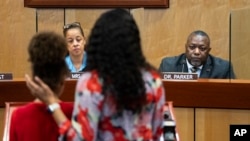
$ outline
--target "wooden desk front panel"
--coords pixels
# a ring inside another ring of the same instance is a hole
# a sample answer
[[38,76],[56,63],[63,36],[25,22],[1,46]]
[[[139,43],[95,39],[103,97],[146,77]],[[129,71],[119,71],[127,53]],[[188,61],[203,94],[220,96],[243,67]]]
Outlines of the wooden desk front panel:
[[233,80],[211,79],[201,79],[197,81],[164,81],[163,83],[166,90],[166,99],[169,101],[174,101],[175,106],[179,107],[202,108],[208,108],[231,109],[250,109],[250,96],[249,92],[250,88],[250,80]]
[[178,108],[174,107],[174,113],[176,120],[177,132],[178,130],[179,136],[181,141],[194,141],[194,129],[195,131],[194,124],[195,126],[194,119],[194,108]]
[[[4,107],[5,106],[5,102],[16,102],[20,101],[27,102],[34,100],[34,98],[28,89],[26,85],[26,84],[25,80],[21,79],[17,79],[19,80],[7,81],[0,81],[0,107]],[[65,86],[62,96],[61,94],[61,99],[65,101],[74,101],[74,92],[76,84],[76,80],[68,80],[65,82]]]
[[250,124],[250,110],[242,110],[222,109],[213,109],[197,108],[195,114],[195,141],[229,141],[230,135],[230,124]]
[[4,108],[0,108],[0,140],[4,139],[3,138],[4,128],[4,123],[5,113],[5,109]]
[[[190,82],[184,81],[164,81],[163,83],[166,90],[166,100],[173,101],[179,134],[181,139],[187,141],[220,141],[229,140],[229,125],[235,123],[250,124],[250,96],[248,91],[250,90],[250,81],[246,81],[236,80],[232,81],[226,80],[199,80]],[[11,81],[0,81],[0,136],[2,134],[1,127],[3,124],[3,119],[5,102],[18,101],[31,101],[35,98],[30,93],[26,86],[25,80],[15,80]],[[67,101],[74,101],[74,92],[76,84],[76,80],[67,80],[64,91],[61,97],[62,100]]]
[[[229,80],[224,80],[202,79],[197,81],[164,81],[163,84],[165,88],[166,92],[166,100],[174,102],[175,107],[194,108],[209,108],[232,109],[250,109],[250,97],[249,93],[250,87],[250,80],[231,80],[229,83]],[[0,107],[4,107],[4,104],[7,100],[8,102],[15,101],[30,101],[34,99],[34,98],[30,93],[26,86],[25,80],[21,79],[20,80],[6,81],[0,81]],[[67,80],[66,82],[64,91],[61,97],[62,100],[67,101],[74,101],[74,92],[76,84],[76,80]]]

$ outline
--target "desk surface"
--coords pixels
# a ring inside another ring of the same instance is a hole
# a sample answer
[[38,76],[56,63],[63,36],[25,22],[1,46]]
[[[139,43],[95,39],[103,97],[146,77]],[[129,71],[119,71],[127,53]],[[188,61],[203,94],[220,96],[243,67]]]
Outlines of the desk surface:
[[[250,80],[235,80],[213,79],[200,79],[196,81],[163,81],[163,85],[164,85],[166,93],[166,100],[174,102],[174,107],[199,108],[212,108],[235,109],[250,109],[250,92],[249,94],[250,86]],[[0,81],[0,107],[5,107],[5,102],[22,101],[31,101],[35,99],[30,93],[26,86],[25,79],[15,79],[8,81]],[[74,101],[74,93],[76,82],[76,80],[67,80],[64,91],[61,97],[62,100],[67,101]]]

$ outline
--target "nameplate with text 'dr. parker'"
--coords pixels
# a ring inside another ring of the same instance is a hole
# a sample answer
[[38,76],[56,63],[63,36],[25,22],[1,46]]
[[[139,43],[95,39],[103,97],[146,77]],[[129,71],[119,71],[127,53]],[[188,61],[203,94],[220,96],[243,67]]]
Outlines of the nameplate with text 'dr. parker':
[[13,74],[11,73],[0,73],[0,80],[12,80],[13,78]]
[[162,72],[161,75],[162,79],[165,80],[197,80],[198,78],[198,74],[196,73],[191,73],[175,72]]

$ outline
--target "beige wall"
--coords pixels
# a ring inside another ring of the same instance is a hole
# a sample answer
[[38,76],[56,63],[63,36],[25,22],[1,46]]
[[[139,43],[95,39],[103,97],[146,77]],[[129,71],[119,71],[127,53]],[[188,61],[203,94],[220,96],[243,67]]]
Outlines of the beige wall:
[[[234,9],[250,7],[250,1],[242,0],[170,0],[170,8],[166,9],[145,9],[141,8],[137,9],[131,9],[131,12],[135,17],[141,31],[143,48],[145,56],[156,67],[158,67],[161,60],[164,56],[169,56],[176,55],[184,51],[184,45],[187,35],[194,30],[199,29],[205,30],[209,34],[212,41],[212,53],[217,56],[228,59],[229,49],[229,12]],[[0,72],[12,72],[15,78],[23,77],[25,73],[30,73],[29,68],[29,64],[27,61],[27,52],[26,50],[28,42],[32,35],[36,32],[36,27],[39,31],[44,30],[52,30],[61,33],[64,22],[69,23],[67,22],[77,21],[81,22],[87,36],[99,15],[109,9],[65,9],[65,19],[64,16],[64,9],[42,9],[24,8],[23,0],[0,0],[0,40],[1,44],[0,61]]]

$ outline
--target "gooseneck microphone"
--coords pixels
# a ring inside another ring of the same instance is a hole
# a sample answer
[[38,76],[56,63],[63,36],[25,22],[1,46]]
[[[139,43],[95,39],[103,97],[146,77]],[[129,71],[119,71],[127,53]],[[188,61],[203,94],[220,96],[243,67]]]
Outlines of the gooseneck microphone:
[[181,70],[182,74],[184,71],[184,69],[186,61],[184,60],[182,60],[181,64],[182,62],[182,72]]

